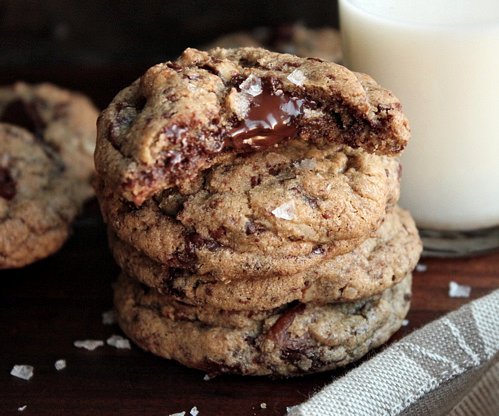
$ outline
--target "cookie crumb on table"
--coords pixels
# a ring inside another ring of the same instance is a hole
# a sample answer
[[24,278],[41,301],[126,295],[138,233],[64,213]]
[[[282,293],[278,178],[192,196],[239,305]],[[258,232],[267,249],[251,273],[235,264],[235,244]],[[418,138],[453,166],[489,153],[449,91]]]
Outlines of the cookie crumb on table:
[[471,287],[467,285],[461,285],[453,281],[452,280],[449,284],[449,297],[456,298],[468,298],[470,295],[471,291]]
[[73,345],[78,348],[83,348],[88,350],[91,351],[95,350],[97,348],[104,346],[104,342],[101,340],[76,340],[78,341],[74,341]]
[[116,316],[115,311],[111,309],[102,313],[102,324],[107,325],[111,325],[116,323]]
[[33,377],[34,373],[34,367],[29,365],[14,365],[10,373],[12,376],[25,380],[29,380]]

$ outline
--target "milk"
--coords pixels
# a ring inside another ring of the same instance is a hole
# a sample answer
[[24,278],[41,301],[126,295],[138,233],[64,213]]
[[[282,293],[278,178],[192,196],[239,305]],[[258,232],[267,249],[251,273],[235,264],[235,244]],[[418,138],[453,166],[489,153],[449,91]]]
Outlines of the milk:
[[401,101],[410,122],[412,133],[410,144],[402,156],[403,170],[401,205],[410,209],[419,227],[438,230],[471,230],[499,225],[499,0],[376,0],[340,0],[340,18],[346,66],[352,69],[370,74],[382,85],[392,90]]

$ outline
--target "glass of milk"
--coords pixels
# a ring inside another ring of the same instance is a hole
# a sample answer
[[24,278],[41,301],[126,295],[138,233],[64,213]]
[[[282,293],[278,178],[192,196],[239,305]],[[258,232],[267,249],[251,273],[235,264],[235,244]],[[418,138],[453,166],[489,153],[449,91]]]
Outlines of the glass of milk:
[[401,205],[411,210],[423,237],[426,254],[443,256],[462,255],[488,251],[499,247],[499,0],[339,0],[341,28],[345,65],[356,71],[368,73],[382,85],[392,90],[401,101],[411,126],[412,138],[402,157],[403,171]]

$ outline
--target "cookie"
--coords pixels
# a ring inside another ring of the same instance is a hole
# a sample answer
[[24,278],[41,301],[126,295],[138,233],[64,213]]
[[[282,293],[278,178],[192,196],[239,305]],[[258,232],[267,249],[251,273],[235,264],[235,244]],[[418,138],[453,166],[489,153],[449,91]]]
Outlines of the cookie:
[[284,25],[274,28],[260,27],[248,32],[238,32],[225,35],[217,39],[210,44],[202,49],[208,50],[216,47],[227,48],[252,47],[262,47],[272,51],[292,54],[303,57],[312,57],[334,62],[339,63],[342,59],[342,54],[340,34],[338,30],[329,27],[317,28],[308,28],[299,23],[292,25]]
[[167,267],[151,259],[111,234],[110,245],[116,261],[125,273],[136,278],[141,282],[162,293],[182,302],[200,306],[205,305],[226,310],[242,310],[253,311],[274,308],[293,301],[307,303],[350,302],[378,294],[397,283],[415,268],[422,248],[416,227],[409,213],[397,207],[394,212],[388,216],[373,238],[368,239],[352,251],[325,261],[304,272],[284,277],[274,276],[258,279],[250,278],[228,282],[223,282],[209,275],[194,275],[179,272],[172,277]]
[[105,220],[118,237],[160,263],[176,268],[186,268],[201,274],[210,273],[219,279],[229,280],[273,274],[280,275],[295,274],[318,263],[322,259],[349,251],[372,234],[398,199],[400,165],[395,158],[373,155],[361,150],[339,145],[316,145],[295,139],[285,145],[246,155],[228,155],[224,161],[203,171],[188,189],[169,189],[138,208],[124,202],[111,190],[97,190]]
[[86,182],[80,190],[88,195],[92,195],[93,191],[89,181],[94,172],[93,154],[95,146],[97,111],[93,104],[83,95],[63,89],[49,83],[30,85],[22,82],[18,82],[10,86],[0,87],[0,122],[12,124],[27,129],[52,152],[62,159],[68,174]]
[[68,237],[71,223],[87,195],[83,190],[87,185],[86,180],[68,176],[65,172],[65,165],[40,140],[27,130],[8,124],[0,123],[0,269],[20,267],[45,257],[57,251]]
[[202,370],[210,374],[233,373],[247,375],[259,375],[290,376],[329,370],[346,365],[360,358],[370,350],[384,344],[400,327],[409,307],[411,292],[411,276],[407,275],[401,282],[377,296],[355,302],[326,304],[322,305],[291,303],[279,309],[259,313],[219,311],[172,302],[130,278],[122,275],[115,288],[115,305],[119,323],[124,332],[141,347],[157,355],[170,359],[174,359],[187,366]]
[[188,48],[176,61],[159,64],[151,68],[138,80],[118,94],[99,119],[95,160],[98,173],[107,186],[138,207],[153,196],[170,188],[188,186],[205,170],[219,163],[231,154],[245,154],[261,150],[277,144],[285,145],[292,137],[318,145],[333,143],[362,148],[368,152],[385,155],[398,155],[405,146],[409,136],[408,124],[397,99],[366,75],[354,73],[341,66],[314,58],[304,58],[253,48],[231,49],[214,49],[207,53]]

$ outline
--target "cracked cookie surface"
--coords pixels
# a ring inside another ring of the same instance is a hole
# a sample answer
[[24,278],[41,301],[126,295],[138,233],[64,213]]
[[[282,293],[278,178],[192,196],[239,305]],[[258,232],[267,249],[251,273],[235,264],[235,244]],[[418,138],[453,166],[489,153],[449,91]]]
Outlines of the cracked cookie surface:
[[366,75],[354,73],[339,65],[313,58],[304,58],[253,48],[227,49],[216,48],[206,53],[188,48],[176,61],[159,64],[151,68],[138,80],[118,94],[99,119],[95,159],[97,171],[108,187],[136,205],[141,205],[152,196],[172,187],[182,187],[192,181],[204,170],[218,163],[228,155],[256,151],[292,137],[320,145],[327,143],[344,144],[378,154],[397,155],[406,145],[409,134],[408,122],[402,112],[400,103],[392,94]]
[[400,165],[396,158],[369,154],[362,150],[339,145],[316,145],[297,140],[256,153],[245,155],[227,155],[224,160],[208,169],[187,187],[170,189],[147,201],[140,208],[125,202],[112,190],[102,185],[97,190],[105,220],[112,231],[123,241],[141,251],[153,260],[171,268],[186,269],[201,274],[210,274],[217,279],[229,280],[272,275],[292,275],[304,270],[327,258],[347,252],[372,235],[398,200]]
[[64,164],[32,134],[26,130],[9,124],[0,123],[0,268],[20,267],[47,256],[57,251],[67,238],[69,234],[71,222],[77,214],[88,193],[79,191],[87,186],[86,180],[66,175]]
[[210,374],[233,373],[248,375],[272,375],[289,376],[329,370],[343,366],[362,357],[370,350],[383,344],[400,328],[409,308],[411,293],[411,275],[378,296],[354,302],[321,305],[293,303],[281,308],[254,313],[222,311],[211,308],[191,306],[169,300],[122,274],[115,288],[115,305],[120,326],[128,336],[144,349],[163,357],[176,360],[187,366],[205,371]]
[[45,146],[47,151],[52,152],[64,162],[66,173],[80,180],[79,191],[88,196],[92,195],[93,191],[90,180],[94,173],[93,153],[95,148],[96,124],[98,114],[97,110],[88,98],[78,93],[63,89],[48,83],[30,85],[23,82],[18,82],[12,85],[0,87],[0,122],[15,125],[29,131]]
[[180,273],[172,277],[164,267],[114,236],[110,234],[110,246],[117,262],[127,275],[133,276],[143,283],[158,291],[179,301],[195,305],[206,305],[226,310],[243,310],[254,311],[278,307],[293,301],[308,302],[321,304],[331,302],[348,302],[375,295],[397,283],[413,270],[421,252],[421,244],[416,227],[409,213],[397,207],[393,213],[389,214],[374,236],[368,239],[349,253],[331,258],[304,272],[284,277],[274,276],[258,279],[245,279],[228,282],[222,282],[211,277]]

